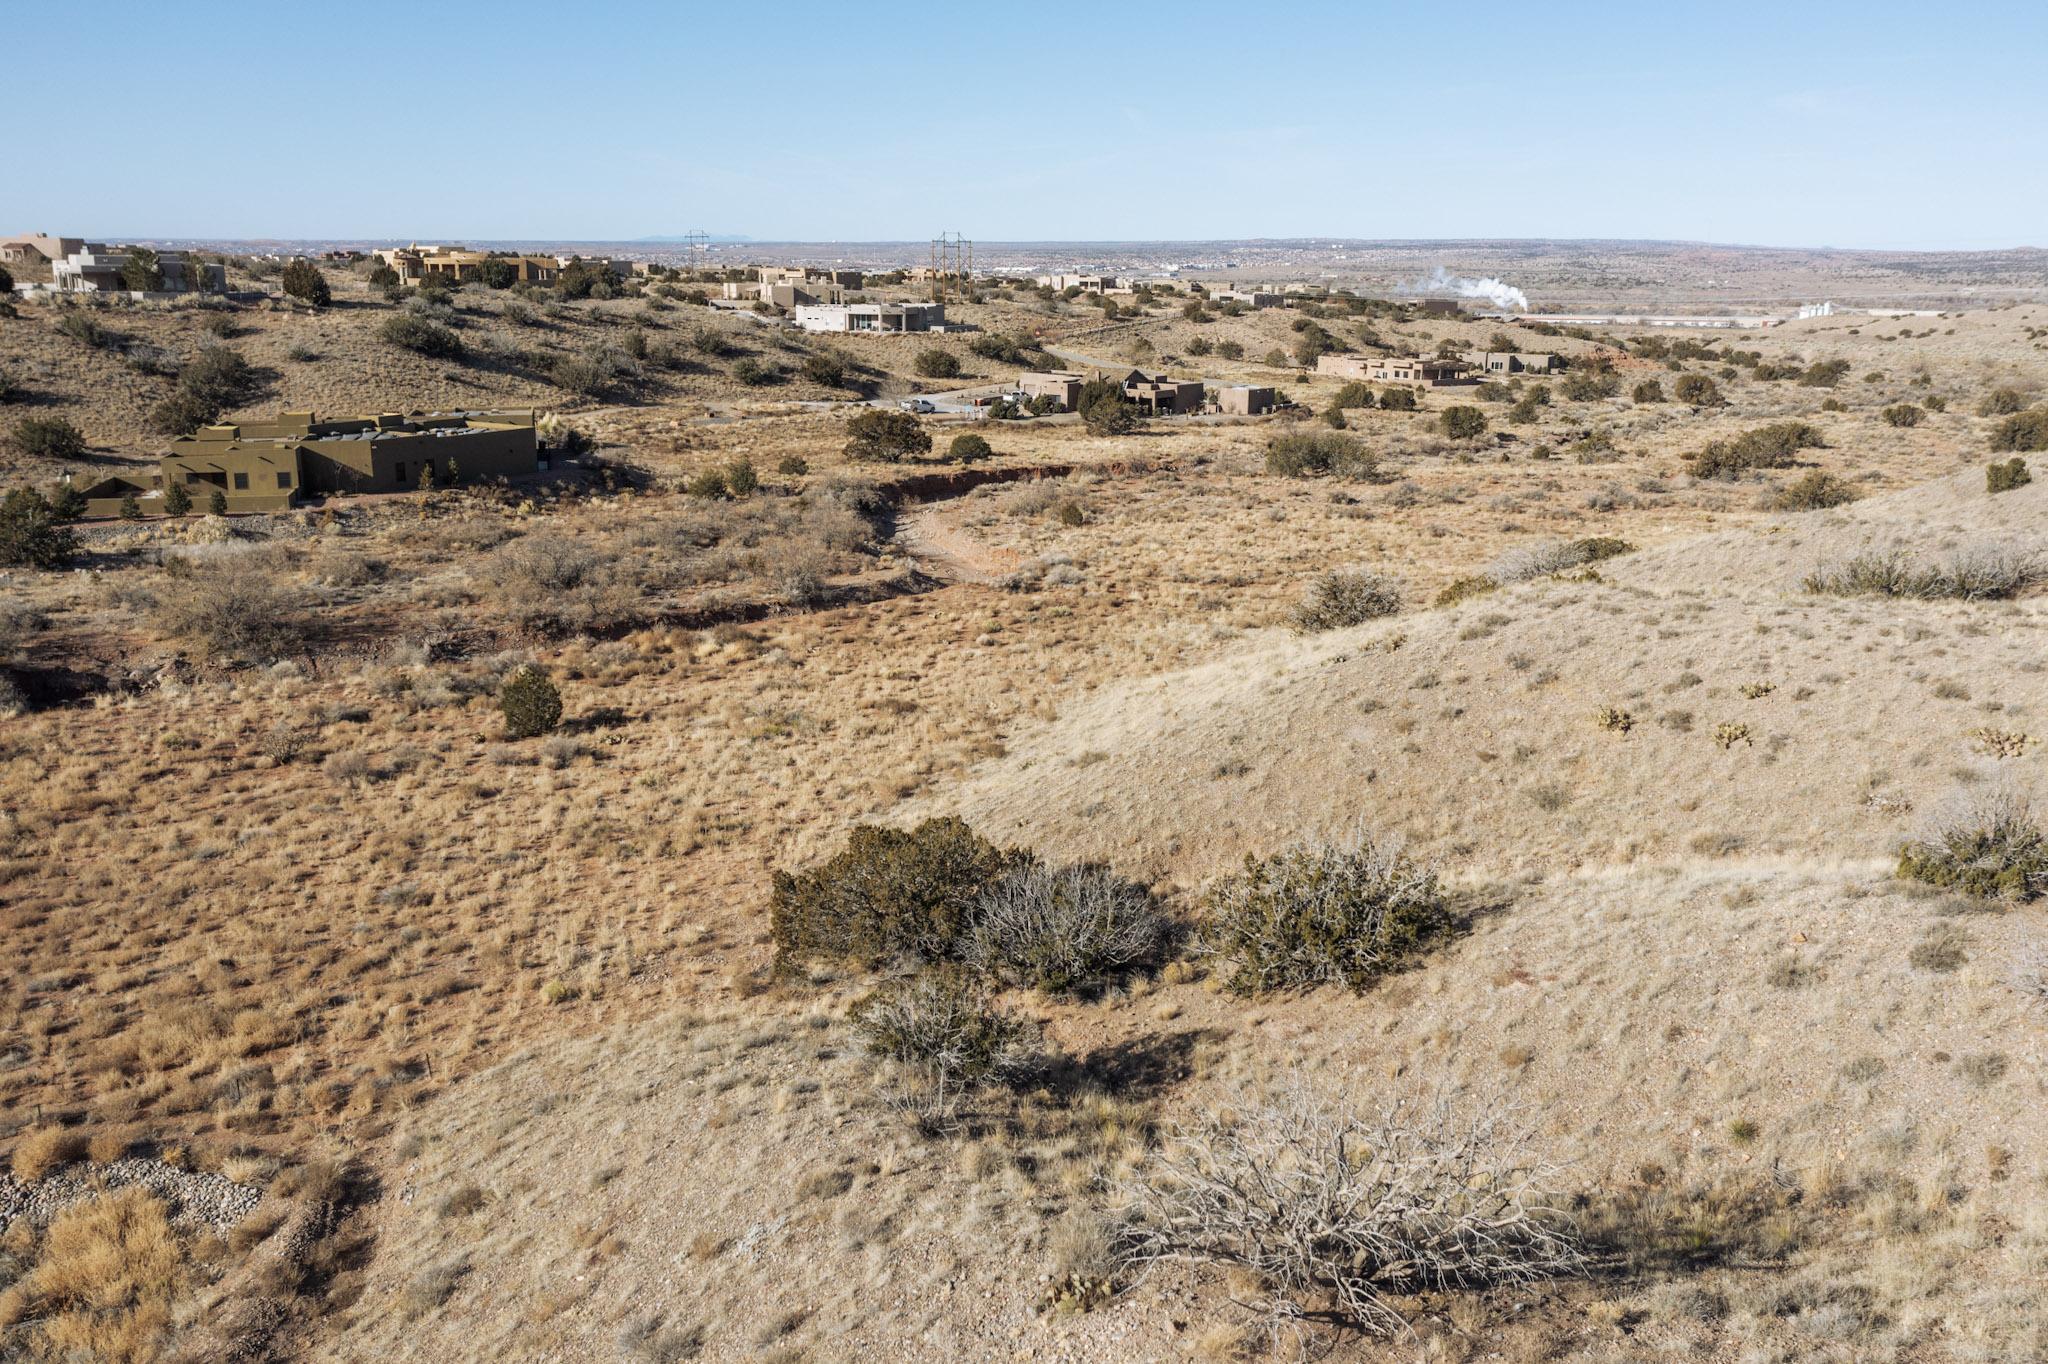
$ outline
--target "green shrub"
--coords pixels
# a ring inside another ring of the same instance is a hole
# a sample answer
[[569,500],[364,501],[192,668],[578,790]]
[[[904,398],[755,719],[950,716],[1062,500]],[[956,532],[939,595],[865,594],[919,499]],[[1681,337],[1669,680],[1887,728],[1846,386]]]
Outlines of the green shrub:
[[845,362],[840,357],[824,352],[815,352],[806,356],[799,367],[799,372],[805,380],[823,387],[834,388],[847,387]]
[[1378,458],[1354,438],[1333,432],[1300,431],[1282,434],[1269,442],[1266,458],[1266,469],[1270,473],[1287,477],[1304,477],[1314,474],[1331,474],[1344,477],[1370,479],[1377,474]]
[[1498,589],[1500,583],[1489,575],[1473,575],[1456,579],[1441,590],[1433,600],[1433,606],[1448,607],[1472,598],[1490,593]]
[[1798,382],[1803,386],[1833,388],[1846,376],[1851,366],[1847,361],[1837,359],[1823,362],[1815,362],[1800,374]]
[[698,472],[687,479],[682,487],[688,496],[711,500],[723,499],[729,495],[725,471],[718,468],[707,468]]
[[1577,402],[1594,401],[1613,397],[1619,392],[1619,378],[1611,372],[1590,369],[1572,371],[1558,386],[1558,392],[1567,400]]
[[72,532],[58,524],[56,509],[44,495],[32,489],[14,489],[0,500],[0,566],[45,569],[61,568],[76,554],[77,542]]
[[1259,861],[1248,856],[1241,871],[1223,879],[1207,894],[1203,935],[1206,947],[1224,967],[1226,987],[1239,995],[1333,983],[1359,992],[1447,928],[1450,918],[1434,871],[1409,860],[1394,843],[1361,838],[1347,845],[1304,844]]
[[1813,469],[1791,483],[1769,495],[1764,505],[1770,510],[1785,512],[1825,509],[1847,504],[1861,496],[1847,481],[1835,475]]
[[1475,407],[1459,405],[1446,408],[1437,420],[1444,435],[1452,439],[1469,440],[1483,435],[1488,425],[1484,412]]
[[1687,455],[1695,477],[1733,479],[1756,469],[1788,467],[1799,450],[1807,448],[1826,448],[1821,432],[1809,423],[1791,421],[1753,429],[1729,440],[1711,442],[1701,450]]
[[76,460],[85,453],[86,445],[82,434],[75,425],[63,418],[28,417],[17,422],[10,437],[11,443],[25,455],[50,460]]
[[932,444],[930,435],[910,413],[868,409],[854,416],[847,425],[848,440],[843,452],[850,459],[886,462],[899,462],[908,457],[929,452]]
[[101,325],[96,318],[83,311],[73,310],[65,313],[55,324],[59,332],[92,348],[110,349],[120,345],[120,337]]
[[1632,401],[1639,404],[1652,404],[1665,402],[1665,396],[1661,383],[1655,379],[1648,379],[1636,385],[1632,392]]
[[1987,897],[2031,899],[2048,893],[2048,837],[2032,820],[2027,798],[2010,789],[1994,788],[1989,791],[1959,795],[1933,817],[1919,835],[1902,848],[1898,868],[1899,876]]
[[1347,570],[1324,573],[1311,586],[1308,596],[1292,613],[1292,622],[1297,630],[1307,633],[1347,627],[1395,614],[1401,609],[1403,594],[1399,583],[1391,578],[1363,570]]
[[1371,409],[1375,403],[1375,395],[1370,386],[1360,381],[1350,381],[1343,385],[1332,400],[1331,407],[1336,410],[1359,409]]
[[801,476],[809,473],[808,461],[800,456],[792,454],[783,456],[778,462],[777,471],[781,474],[788,476]]
[[1241,343],[1233,340],[1227,340],[1216,343],[1216,353],[1220,358],[1230,361],[1240,361],[1243,357],[1244,349]]
[[2016,456],[2008,461],[1992,461],[1986,471],[1987,492],[1994,494],[2010,491],[2032,482],[2032,477],[2025,460]]
[[1899,428],[1909,428],[1917,426],[1924,420],[1925,413],[1921,407],[1911,403],[1902,403],[1885,407],[1880,414],[1882,418],[1888,425]]
[[153,433],[173,436],[189,434],[215,421],[220,409],[188,391],[180,390],[153,406],[145,417],[145,427]]
[[757,491],[760,483],[758,472],[750,459],[743,457],[732,462],[727,468],[725,474],[725,486],[733,497],[743,498]]
[[182,480],[173,479],[165,492],[163,503],[163,510],[166,515],[180,517],[187,515],[193,506],[190,494]]
[[1202,357],[1210,355],[1214,349],[1214,345],[1207,336],[1197,335],[1188,342],[1186,349],[1191,356]]
[[1990,440],[1990,447],[1993,451],[2038,453],[2048,451],[2048,406],[2040,406],[2007,417],[1995,427]]
[[1636,551],[1637,546],[1631,542],[1615,537],[1588,537],[1571,542],[1571,547],[1581,562],[1598,562]]
[[975,433],[962,433],[954,438],[948,449],[948,458],[961,463],[977,462],[991,457],[994,453],[990,444],[985,438]]
[[83,492],[71,481],[67,479],[57,483],[49,497],[51,509],[56,518],[61,521],[77,520],[86,514],[87,504]]
[[284,267],[280,282],[285,293],[318,307],[326,307],[332,303],[331,289],[324,275],[316,265],[304,259],[294,259]]
[[379,329],[379,336],[386,343],[431,358],[458,358],[464,351],[463,339],[448,327],[411,313],[398,313],[386,319]]
[[961,373],[961,366],[958,357],[949,351],[937,348],[929,348],[918,353],[913,362],[913,371],[920,376],[930,378],[955,378]]
[[855,826],[844,849],[813,870],[775,873],[771,892],[770,929],[780,971],[808,958],[840,958],[871,964],[898,957],[932,961],[957,960],[965,948],[977,900],[998,878],[1028,861],[1029,854],[996,848],[957,817],[933,818],[908,831],[870,825]]
[[1723,402],[1718,386],[1712,378],[1703,374],[1688,373],[1678,376],[1673,387],[1673,395],[1676,401],[1693,406],[1716,406]]
[[127,257],[121,269],[120,274],[124,288],[135,291],[161,291],[165,282],[159,253],[147,247],[129,247]]
[[1985,417],[2013,415],[2025,410],[2027,405],[2025,397],[2015,388],[2002,387],[1993,390],[1981,401],[1977,409],[1977,415]]
[[531,664],[515,669],[500,687],[499,704],[508,736],[517,739],[531,738],[553,731],[561,720],[562,702],[557,686],[543,669]]
[[1381,390],[1378,402],[1380,408],[1392,411],[1415,411],[1419,405],[1416,393],[1412,389],[1398,386],[1390,386]]

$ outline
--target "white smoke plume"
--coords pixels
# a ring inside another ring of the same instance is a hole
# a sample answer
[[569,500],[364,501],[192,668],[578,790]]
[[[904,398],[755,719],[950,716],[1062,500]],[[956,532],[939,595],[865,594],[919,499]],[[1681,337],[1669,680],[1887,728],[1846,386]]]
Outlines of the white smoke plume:
[[1525,312],[1529,310],[1529,302],[1523,291],[1496,278],[1475,279],[1450,275],[1443,267],[1437,266],[1428,277],[1404,288],[1400,292],[1443,295],[1448,294],[1463,298],[1487,300],[1498,308]]

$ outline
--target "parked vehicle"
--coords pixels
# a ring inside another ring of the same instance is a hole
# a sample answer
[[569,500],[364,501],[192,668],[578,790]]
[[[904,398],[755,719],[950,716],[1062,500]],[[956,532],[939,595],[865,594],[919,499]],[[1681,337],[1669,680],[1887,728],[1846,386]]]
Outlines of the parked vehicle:
[[902,410],[916,414],[928,414],[936,412],[935,404],[923,399],[906,399],[901,404]]

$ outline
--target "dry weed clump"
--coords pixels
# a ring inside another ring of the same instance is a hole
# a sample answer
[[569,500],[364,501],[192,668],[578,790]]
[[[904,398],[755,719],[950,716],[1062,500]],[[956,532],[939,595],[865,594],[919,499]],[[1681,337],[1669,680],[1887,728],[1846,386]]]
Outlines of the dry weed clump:
[[1809,593],[1844,596],[1876,596],[1974,601],[2009,599],[2021,593],[2040,579],[2043,568],[2037,556],[2023,549],[1984,543],[1953,552],[1937,563],[1920,561],[1901,549],[1869,550],[1844,560],[1819,563],[1801,582]]
[[253,571],[240,571],[223,565],[194,570],[177,576],[156,594],[154,617],[162,631],[215,657],[267,662],[297,650],[305,639],[304,602],[297,591],[260,565]]
[[982,893],[973,908],[974,921],[965,955],[968,962],[992,978],[1029,985],[1051,993],[1077,990],[1151,960],[1157,952],[1166,927],[1146,890],[1115,875],[1109,868],[1089,863],[1054,869],[1036,861],[1008,872]]
[[1242,870],[1219,881],[1207,895],[1203,937],[1207,950],[1227,969],[1226,986],[1239,995],[1329,983],[1360,991],[1448,927],[1448,910],[1434,870],[1407,857],[1397,842],[1360,835],[1340,843],[1306,842],[1262,860],[1248,857]]
[[1403,592],[1398,581],[1363,569],[1326,573],[1313,583],[1308,596],[1293,612],[1292,622],[1302,632],[1317,632],[1354,626],[1398,613],[1403,603]]
[[1579,1235],[1550,1187],[1557,1171],[1526,1149],[1526,1137],[1497,1110],[1468,1115],[1441,1101],[1420,1107],[1395,1101],[1367,1114],[1299,1086],[1241,1113],[1225,1107],[1197,1124],[1173,1133],[1122,1190],[1117,1248],[1124,1263],[1139,1268],[1163,1261],[1232,1266],[1250,1273],[1258,1306],[1275,1327],[1301,1320],[1315,1300],[1327,1294],[1350,1321],[1375,1334],[1392,1335],[1408,1325],[1391,1297],[1427,1291],[1459,1291],[1580,1274],[1587,1264]]
[[161,1201],[144,1189],[133,1187],[78,1202],[57,1215],[43,1238],[32,1269],[0,1293],[0,1332],[24,1338],[41,1358],[102,1361],[109,1364],[145,1364],[156,1359],[173,1325],[173,1308],[188,1278],[185,1252],[176,1239]]
[[541,636],[603,629],[632,620],[639,610],[635,594],[613,558],[588,544],[557,534],[545,532],[524,536],[500,548],[480,569],[489,603],[518,629]]
[[998,1007],[984,986],[956,968],[938,967],[881,988],[856,1005],[850,1018],[870,1054],[898,1066],[906,1082],[899,1093],[921,1126],[935,1132],[947,1128],[968,1092],[1022,1072],[1036,1055],[1036,1030],[1029,1022]]
[[2048,893],[2048,837],[2033,820],[2028,799],[2012,788],[1999,786],[1960,792],[1929,817],[1919,834],[1900,850],[1899,876],[1987,897],[2031,899]]

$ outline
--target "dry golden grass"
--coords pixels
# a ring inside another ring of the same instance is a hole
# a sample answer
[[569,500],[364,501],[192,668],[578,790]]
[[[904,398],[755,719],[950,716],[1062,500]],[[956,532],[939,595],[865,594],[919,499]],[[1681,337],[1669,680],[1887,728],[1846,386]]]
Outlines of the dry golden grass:
[[[0,999],[0,1144],[34,1167],[56,1124],[102,1153],[168,1142],[201,1164],[304,1160],[337,1134],[421,1196],[372,1212],[385,1249],[332,1357],[610,1349],[626,1316],[711,1341],[708,1357],[754,1351],[752,1302],[817,1313],[776,1339],[821,1352],[856,1328],[883,1349],[942,1350],[979,1315],[1030,1330],[1045,1229],[1137,1158],[1190,1079],[1250,1084],[1281,1066],[1434,1078],[1531,1099],[1560,1141],[1588,1131],[1588,1185],[1655,1159],[1709,1189],[1731,1164],[1848,1165],[1894,1183],[1859,1206],[1885,1313],[1997,1358],[2040,1243],[2031,1221],[1990,1237],[1991,1185],[2034,1190],[2043,1154],[2016,1121],[2032,1071],[1972,1059],[2020,1050],[1971,1032],[2020,1030],[1993,977],[2018,920],[1972,920],[1957,1021],[1873,922],[1932,910],[1861,889],[1897,826],[1898,810],[1943,786],[1980,729],[2037,733],[2036,604],[1976,609],[1784,600],[1782,576],[1862,534],[1932,533],[1922,500],[1884,497],[1979,459],[1983,425],[1964,400],[1989,378],[2037,373],[2006,313],[1900,343],[1807,324],[1738,344],[1884,365],[1891,378],[1839,392],[1725,382],[1731,406],[1700,413],[1558,403],[1512,444],[1450,444],[1427,429],[1431,413],[1360,413],[1352,431],[1381,454],[1385,482],[1287,481],[1262,472],[1273,423],[1170,423],[1118,440],[1054,419],[994,428],[995,467],[1073,467],[1060,479],[987,487],[925,512],[955,557],[865,538],[832,509],[844,416],[769,396],[679,389],[578,417],[651,477],[648,492],[370,504],[210,545],[201,526],[113,529],[99,575],[10,582],[49,622],[17,640],[22,663],[148,678],[132,692],[10,719],[0,740],[0,919],[17,964]],[[1162,1091],[1017,1108],[958,1158],[908,1139],[857,1068],[765,984],[765,872],[822,856],[854,821],[904,812],[953,805],[1054,853],[1105,852],[1174,891],[1323,817],[1370,815],[1473,873],[1548,879],[1431,966],[1364,1001],[1315,997],[1247,1010],[1204,989],[1192,964],[1090,1006],[1044,1010],[1068,1052],[1164,1047]],[[202,571],[262,574],[300,595],[308,645],[278,665],[205,664],[149,604],[186,580],[135,552],[171,547]],[[1841,513],[1761,514],[1758,484],[1692,482],[1678,456],[1707,439],[1791,417],[1823,423],[1830,445],[1807,456],[1872,494]],[[1596,1291],[1655,1322],[1674,1350],[1824,1349],[1823,1296],[1772,1317],[1747,1279],[1758,1316],[1696,1318],[1669,1279]],[[1405,580],[1412,610],[1350,637],[1295,642],[1283,622],[1314,574],[1362,562]],[[1643,545],[1587,582],[1524,584],[1436,612],[1423,604],[1511,548],[1592,534]],[[533,579],[505,551],[546,538],[590,550],[604,565],[566,623],[530,619]],[[529,659],[560,682],[572,733],[544,743],[503,742],[494,684]],[[980,565],[995,579],[813,611],[788,610],[780,583],[790,561],[844,587]],[[343,402],[287,379],[276,401],[325,406],[446,401],[440,380],[402,368],[377,389],[368,353],[321,381],[370,396]],[[1879,1055],[1870,1008],[1900,1010],[1879,1084],[1809,1071],[1817,1028],[1846,1056]],[[744,457],[765,475],[751,502],[707,506],[673,490],[691,474]],[[1922,363],[1951,408],[1908,432],[1877,419]],[[1625,454],[1611,464],[1528,457],[1600,427]],[[1628,1338],[1550,1317],[1572,1349],[1624,1358]],[[1178,356],[1188,324],[1159,315],[1121,331]],[[1927,1263],[1969,1288],[1917,1306],[1905,1284]],[[282,312],[251,320],[253,353],[314,322]],[[1285,315],[1219,322],[1252,343],[1286,344]],[[1404,326],[1403,344],[1483,336],[1475,323]],[[810,1190],[783,1243],[762,1232],[800,1182]],[[696,1004],[724,1011],[701,1035],[655,1021]],[[1948,1161],[1969,1194],[1914,1222],[1943,1180]],[[1637,716],[1628,734],[1601,733],[1587,717],[1610,704]],[[829,1301],[780,1299],[785,1281],[831,1281]],[[1722,752],[1710,733],[1739,716],[1756,740]],[[1084,1314],[1075,1329],[1107,1352],[1112,1314]],[[679,1163],[695,1181],[653,1200],[647,1185]],[[1850,1271],[1813,1242],[1805,1278]],[[1031,307],[988,304],[992,321],[1034,326]],[[1173,1279],[1209,1327],[1224,1308]],[[1311,404],[1335,386],[1277,376]],[[894,1279],[906,1240],[928,1268]],[[1149,1287],[1134,1321],[1164,1330]]]
[[39,1358],[104,1361],[108,1364],[145,1364],[160,1357],[173,1323],[173,1308],[189,1275],[187,1252],[172,1232],[162,1203],[144,1189],[131,1188],[76,1204],[56,1217],[38,1247],[33,1270],[0,1293],[0,1331],[21,1332]]

